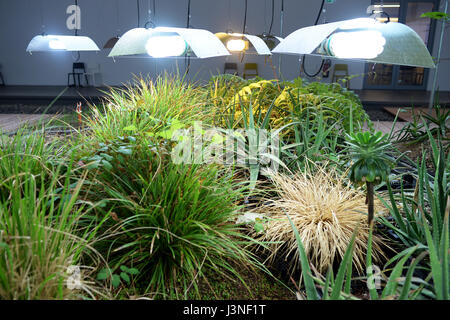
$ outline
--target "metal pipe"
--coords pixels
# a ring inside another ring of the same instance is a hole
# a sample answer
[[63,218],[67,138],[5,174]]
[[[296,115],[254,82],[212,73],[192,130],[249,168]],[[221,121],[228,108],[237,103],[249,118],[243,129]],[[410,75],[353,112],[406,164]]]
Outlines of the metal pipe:
[[[280,37],[283,38],[283,34],[284,18],[284,0],[281,0],[281,5],[280,22]],[[279,73],[281,77],[282,58],[282,55],[280,53],[279,58],[278,66],[279,68]]]
[[[428,112],[431,114],[434,102],[435,94],[437,83],[438,74],[438,70],[440,63],[441,52],[442,48],[445,30],[445,26],[446,22],[445,19],[442,19],[442,26],[439,44],[438,50],[437,57],[436,67],[434,75],[432,89],[429,104]],[[448,0],[446,0],[445,4],[444,13],[446,13],[447,15],[448,9]]]

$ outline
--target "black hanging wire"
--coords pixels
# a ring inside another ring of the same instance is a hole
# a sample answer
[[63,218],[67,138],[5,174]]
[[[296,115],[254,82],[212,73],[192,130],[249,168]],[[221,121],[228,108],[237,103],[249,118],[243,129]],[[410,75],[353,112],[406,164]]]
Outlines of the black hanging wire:
[[40,13],[41,21],[42,35],[45,35],[45,27],[44,22],[43,3],[42,3],[43,1],[41,0],[40,5]]
[[245,7],[244,12],[245,10],[244,16],[243,31],[242,33],[245,34],[246,32],[247,15],[248,4],[248,0],[245,0]]
[[120,0],[116,0],[116,21],[118,36],[119,38],[120,28],[120,24],[119,9],[119,5],[118,1]]
[[[306,55],[303,55],[302,58],[302,68],[304,73],[309,77],[315,77],[321,72],[325,62],[325,60],[322,60],[322,62],[316,73],[310,74],[306,71],[305,66]],[[324,7],[325,1],[326,0],[322,0],[322,3],[319,12],[315,21],[314,25],[317,25],[321,16]]]
[[140,26],[140,2],[141,1],[137,0],[137,19],[138,29]]
[[145,24],[144,26],[147,30],[148,29],[150,25],[153,29],[156,26],[155,21],[154,23],[156,13],[156,9],[155,0],[152,1],[152,9],[150,9],[150,0],[149,0],[148,5],[148,14],[149,12],[148,20]]
[[[78,36],[78,28],[77,24],[78,20],[78,0],[75,0],[75,4],[76,8],[75,13],[76,14],[75,19],[76,17],[75,26],[75,36]],[[79,61],[81,57],[80,51],[77,51],[77,59],[76,57],[75,62],[79,62]]]
[[272,6],[271,21],[270,25],[269,32],[268,34],[271,35],[274,19],[274,12],[275,0],[272,0]]
[[[247,15],[248,7],[248,0],[245,0],[244,16],[243,29],[242,34],[246,34]],[[245,52],[244,51],[241,55],[240,63],[241,62],[242,64],[242,60],[243,62],[245,56]]]
[[[191,9],[191,0],[188,0],[187,16],[187,20],[186,27],[188,30],[190,27],[190,23],[191,13],[190,15]],[[191,60],[189,55],[187,53],[185,56],[185,69],[186,67],[185,75],[187,75],[189,73],[190,69]]]
[[76,14],[76,21],[75,32],[75,36],[78,36],[78,28],[77,24],[78,18],[78,0],[75,0],[76,12],[75,10]]
[[187,18],[187,21],[186,28],[190,28],[190,19],[191,13],[190,15],[191,9],[191,0],[188,0]]

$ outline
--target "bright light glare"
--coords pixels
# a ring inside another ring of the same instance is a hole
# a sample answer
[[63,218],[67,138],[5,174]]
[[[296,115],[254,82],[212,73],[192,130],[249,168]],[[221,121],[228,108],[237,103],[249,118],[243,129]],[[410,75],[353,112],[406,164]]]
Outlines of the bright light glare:
[[57,39],[53,39],[49,41],[49,48],[55,50],[65,50],[66,48],[63,42]]
[[145,47],[148,54],[153,57],[157,58],[170,57],[181,56],[186,52],[187,48],[187,44],[181,36],[177,35],[169,35],[165,36],[163,35],[161,36],[153,36],[150,38],[148,40]]
[[359,29],[363,29],[376,27],[379,23],[379,22],[374,19],[370,18],[358,18],[356,19],[348,20],[348,21],[339,27],[339,29],[344,30]]
[[227,41],[227,49],[230,51],[236,52],[240,52],[244,50],[246,46],[246,44],[244,40],[240,39],[229,39],[231,40]]
[[327,42],[327,49],[334,57],[345,59],[373,59],[379,56],[383,52],[386,41],[380,31],[355,31],[353,32],[340,32],[332,35]]
[[400,6],[400,4],[390,4],[392,5],[386,4],[382,4],[384,5],[374,5],[375,8],[399,8]]

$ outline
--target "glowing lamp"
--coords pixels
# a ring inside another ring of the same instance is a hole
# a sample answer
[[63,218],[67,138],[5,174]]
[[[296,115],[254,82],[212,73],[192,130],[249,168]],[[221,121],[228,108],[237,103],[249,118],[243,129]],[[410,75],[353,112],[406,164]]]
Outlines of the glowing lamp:
[[383,52],[386,41],[380,31],[365,30],[363,31],[337,32],[333,34],[322,43],[323,52],[327,55],[336,57],[342,59],[373,59],[379,56]]
[[57,39],[53,39],[49,41],[49,48],[53,50],[66,50],[66,47],[63,42]]
[[185,40],[179,35],[156,35],[149,38],[145,46],[147,53],[152,57],[156,58],[173,57],[180,56],[186,53],[188,46]]
[[356,19],[335,22],[307,27],[294,31],[278,44],[271,52],[276,53],[303,55],[316,55],[324,57],[334,57],[340,59],[349,59],[377,63],[429,68],[435,68],[434,62],[422,38],[412,29],[407,25],[397,22],[381,23],[374,19],[360,18]]
[[240,52],[244,51],[246,47],[246,43],[244,40],[240,39],[231,39],[229,40],[228,40],[226,45],[228,50],[234,52]]
[[26,51],[30,53],[37,52],[47,52],[56,50],[59,51],[99,51],[99,48],[91,38],[83,36],[76,36],[54,35],[38,35],[33,38],[28,45]]
[[110,52],[109,57],[122,57],[127,56],[144,58],[152,57],[156,58],[175,57],[186,55],[202,59],[207,58],[230,55],[225,46],[216,36],[207,30],[186,28],[156,27],[154,28],[136,28],[128,31],[122,36],[118,40]]

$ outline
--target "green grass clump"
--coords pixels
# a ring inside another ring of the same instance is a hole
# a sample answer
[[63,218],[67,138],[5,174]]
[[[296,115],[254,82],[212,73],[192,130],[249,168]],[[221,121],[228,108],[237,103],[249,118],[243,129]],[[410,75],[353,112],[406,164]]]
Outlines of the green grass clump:
[[167,75],[152,81],[144,78],[136,79],[134,83],[123,89],[110,89],[101,108],[93,106],[90,113],[85,119],[85,124],[92,130],[95,141],[105,142],[133,131],[137,131],[143,134],[152,135],[169,127],[173,121],[187,122],[194,119],[201,120],[205,102],[203,90],[197,88],[192,84],[187,83],[177,76],[171,77]]
[[203,276],[205,269],[212,269],[219,273],[236,273],[226,260],[242,261],[251,260],[250,256],[240,244],[244,239],[234,221],[240,209],[238,202],[242,197],[242,187],[232,180],[230,173],[213,166],[185,165],[178,165],[170,161],[170,155],[157,145],[152,148],[139,144],[139,140],[128,137],[130,144],[127,151],[111,148],[107,154],[111,167],[99,167],[91,172],[96,176],[96,183],[99,187],[95,194],[99,198],[104,199],[105,206],[99,220],[107,213],[111,217],[104,226],[104,240],[99,241],[97,248],[108,260],[113,271],[123,264],[140,270],[137,277],[139,294],[158,293],[164,298],[166,294],[180,298],[185,297],[190,290],[197,291],[197,279]]
[[3,139],[0,154],[0,173],[1,177],[0,192],[0,299],[60,299],[73,298],[84,288],[83,279],[79,278],[80,282],[70,286],[67,281],[71,280],[67,271],[70,266],[79,264],[81,256],[95,232],[95,228],[79,232],[77,225],[87,211],[78,196],[84,181],[83,177],[73,182],[72,162],[68,160],[58,165],[53,157],[55,153],[55,146],[47,143],[42,135],[36,134],[27,136],[20,132],[14,137]]

